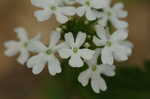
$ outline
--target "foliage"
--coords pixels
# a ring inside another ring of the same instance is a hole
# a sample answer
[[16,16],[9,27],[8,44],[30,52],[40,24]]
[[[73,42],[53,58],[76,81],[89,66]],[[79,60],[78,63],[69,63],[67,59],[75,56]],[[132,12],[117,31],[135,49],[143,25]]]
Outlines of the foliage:
[[[105,78],[107,82],[108,88],[109,89],[107,92],[103,92],[100,94],[95,94],[90,87],[90,84],[89,86],[85,88],[83,87],[78,83],[76,81],[78,75],[78,71],[76,70],[74,70],[74,71],[67,66],[65,66],[66,68],[64,73],[63,71],[63,75],[60,75],[55,78],[49,79],[45,79],[43,83],[46,83],[43,89],[42,90],[43,93],[46,98],[47,99],[149,99],[150,97],[150,61],[146,61],[144,65],[145,68],[144,69],[136,68],[140,66],[132,65],[126,65],[120,66],[124,68],[118,68],[116,71],[117,75],[113,78]],[[68,70],[69,73],[67,73]]]

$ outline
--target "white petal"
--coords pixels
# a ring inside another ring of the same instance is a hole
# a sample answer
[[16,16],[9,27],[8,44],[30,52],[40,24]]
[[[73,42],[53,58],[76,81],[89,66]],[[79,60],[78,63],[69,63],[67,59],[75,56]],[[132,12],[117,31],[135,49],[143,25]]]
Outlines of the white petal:
[[40,64],[36,64],[32,69],[33,74],[36,75],[37,75],[42,72],[45,66],[45,63],[38,63]]
[[31,41],[28,45],[28,50],[29,50],[36,53],[39,52],[45,51],[47,48],[44,44],[39,41]]
[[22,49],[20,53],[20,55],[17,60],[20,64],[24,65],[27,61],[29,57],[29,53],[26,49]]
[[134,46],[130,41],[126,40],[125,41],[121,41],[120,44],[127,47],[134,48]]
[[67,42],[63,42],[54,47],[54,50],[59,51],[59,50],[68,48],[67,44],[65,43]]
[[122,30],[118,30],[112,34],[111,39],[113,41],[118,41],[127,39],[128,35],[128,31],[124,29],[120,29]]
[[11,48],[15,46],[18,46],[20,44],[16,41],[13,40],[9,41],[8,41],[4,43],[4,46],[7,48]]
[[95,50],[95,53],[92,58],[92,59],[84,61],[88,64],[88,66],[92,66],[97,64],[98,57],[100,56],[101,50],[102,49],[98,48]]
[[104,8],[108,6],[109,6],[109,2],[111,1],[108,0],[92,0],[91,4],[93,8],[100,9],[100,8]]
[[105,31],[107,31],[104,26],[100,25],[96,25],[96,32],[97,36],[103,40],[107,40],[107,35],[106,34],[107,32]]
[[84,87],[87,86],[92,74],[91,73],[91,72],[88,68],[88,70],[81,72],[79,76],[78,75],[78,80]]
[[50,74],[54,76],[55,75],[58,73],[61,73],[62,70],[60,64],[59,60],[53,56],[50,56],[48,62],[48,69]]
[[15,56],[18,52],[18,50],[14,49],[7,49],[4,53],[5,55],[11,57],[11,56]]
[[60,11],[61,10],[60,12],[64,15],[71,16],[75,15],[76,11],[77,10],[73,7],[68,7],[70,6],[66,7],[61,7]]
[[120,20],[115,17],[113,17],[112,16],[111,21],[115,28],[120,29],[126,29],[128,27],[128,23],[125,21]]
[[76,47],[80,48],[84,43],[86,39],[86,34],[81,32],[79,32],[76,39],[75,43]]
[[82,17],[85,13],[85,8],[84,7],[80,7],[76,9],[76,12],[78,16]]
[[105,37],[105,35],[106,31],[104,26],[100,25],[97,25],[95,26],[96,30],[96,34],[101,38]]
[[46,64],[45,57],[43,54],[39,54],[35,56],[33,56],[30,58],[29,59],[27,63],[27,67],[29,68],[33,68],[35,66],[39,64]]
[[6,50],[5,52],[4,52],[6,56],[13,56],[17,54],[19,52],[20,48],[19,43],[15,41],[7,41],[9,42],[5,42],[4,45],[7,49]]
[[127,17],[128,13],[128,12],[123,10],[124,6],[123,3],[116,3],[112,9],[114,10],[118,18],[123,18]]
[[69,63],[71,67],[82,67],[84,64],[82,60],[79,55],[75,54],[73,56],[72,54],[70,61],[69,59]]
[[115,76],[115,68],[117,68],[113,65],[108,65],[102,64],[99,66],[98,67],[100,71],[100,73],[101,73],[107,76]]
[[98,25],[105,27],[106,27],[108,19],[108,16],[104,13],[99,13],[97,17],[99,18],[98,21]]
[[128,12],[126,11],[121,11],[117,13],[117,16],[120,18],[126,18],[128,16]]
[[60,33],[61,32],[53,31],[50,36],[49,48],[50,46],[51,48],[56,46],[56,45],[59,41],[61,36]]
[[93,55],[94,55],[95,51],[88,49],[80,49],[78,53],[79,53],[79,54],[83,59],[88,60],[92,59]]
[[97,46],[104,46],[106,44],[106,40],[101,39],[103,40],[101,40],[95,36],[94,35],[93,40],[94,44]]
[[32,70],[33,74],[37,75],[38,73],[39,75],[40,71],[41,73],[44,68],[46,64],[45,56],[41,54],[39,54],[37,55],[32,57],[28,60],[27,65],[28,68],[32,68]]
[[87,8],[86,12],[86,16],[89,21],[91,21],[96,20],[96,13],[94,12],[95,11],[89,8]]
[[104,64],[108,64],[112,65],[113,63],[113,59],[112,50],[110,48],[106,47],[102,49],[102,54],[101,52],[102,56],[101,57],[103,65]]
[[26,42],[28,41],[27,33],[25,29],[21,27],[17,28],[16,27],[15,32],[16,32],[18,37],[21,41]]
[[74,45],[74,38],[72,33],[71,32],[66,34],[65,35],[65,40],[67,44],[71,47],[75,46]]
[[58,51],[61,58],[62,58],[66,59],[70,57],[73,53],[71,49],[62,49]]
[[34,14],[34,15],[40,23],[41,22],[48,20],[52,15],[52,12],[51,12],[47,10],[38,10],[40,11],[36,11]]
[[114,50],[114,56],[117,61],[124,61],[128,60],[128,56],[130,56],[132,52],[132,49],[129,47],[121,45],[116,45],[113,50]]
[[50,3],[51,5],[51,1],[53,0],[43,0],[45,1],[41,0],[31,0],[31,3],[35,6],[43,8],[47,7]]
[[119,29],[126,28],[124,29],[128,28],[128,22],[124,21],[118,21],[116,25],[117,28]]
[[68,17],[60,13],[57,13],[56,16],[57,21],[62,24],[66,23],[69,19]]
[[95,76],[94,74],[91,80],[91,84],[92,88],[93,89],[95,93],[100,93],[100,90],[105,91],[107,90],[107,88],[106,84],[104,80],[99,74],[95,74]]
[[113,8],[117,10],[118,9],[123,9],[124,8],[124,4],[119,2],[120,3],[116,3]]

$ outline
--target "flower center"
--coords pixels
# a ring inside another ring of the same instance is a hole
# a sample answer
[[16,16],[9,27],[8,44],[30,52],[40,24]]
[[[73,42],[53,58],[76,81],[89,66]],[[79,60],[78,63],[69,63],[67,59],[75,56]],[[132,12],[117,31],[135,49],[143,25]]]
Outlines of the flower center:
[[57,8],[54,6],[50,6],[50,9],[54,11],[56,11]]
[[111,41],[107,41],[106,44],[107,46],[111,46],[112,44],[112,42]]
[[50,49],[49,48],[46,52],[46,54],[51,55],[53,51]]
[[24,48],[27,48],[28,44],[26,41],[23,45]]
[[90,6],[90,1],[88,0],[84,3],[88,6]]
[[73,48],[73,52],[76,53],[78,52],[78,48]]
[[112,16],[112,15],[111,11],[108,11],[107,14],[108,16]]
[[92,66],[92,70],[94,73],[97,69],[97,68],[96,65]]

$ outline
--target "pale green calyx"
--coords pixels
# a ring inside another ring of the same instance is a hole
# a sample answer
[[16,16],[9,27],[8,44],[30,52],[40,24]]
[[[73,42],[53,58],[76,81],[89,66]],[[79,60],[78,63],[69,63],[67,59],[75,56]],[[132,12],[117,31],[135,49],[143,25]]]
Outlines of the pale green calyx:
[[84,3],[88,6],[90,6],[90,1],[88,0]]
[[95,65],[92,66],[92,70],[94,73],[97,69],[97,66]]
[[51,55],[53,51],[50,49],[49,48],[46,52],[46,54]]
[[57,7],[53,6],[50,6],[50,9],[54,11],[56,11]]
[[73,52],[76,53],[78,52],[78,48],[73,48]]
[[111,46],[112,44],[112,42],[111,41],[107,41],[106,44],[107,46]]

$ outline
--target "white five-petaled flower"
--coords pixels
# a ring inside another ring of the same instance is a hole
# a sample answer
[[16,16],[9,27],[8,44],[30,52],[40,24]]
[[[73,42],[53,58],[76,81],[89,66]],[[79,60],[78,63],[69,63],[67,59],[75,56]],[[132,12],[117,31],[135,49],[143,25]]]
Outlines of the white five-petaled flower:
[[65,39],[66,43],[68,46],[68,48],[66,48],[59,50],[59,54],[62,58],[67,59],[70,57],[71,57],[69,61],[69,64],[73,67],[80,67],[84,65],[84,63],[82,59],[80,58],[86,59],[84,60],[88,60],[92,58],[95,52],[95,51],[88,49],[84,48],[82,49],[80,48],[84,43],[86,39],[86,34],[81,32],[79,32],[76,38],[76,41],[74,38],[72,33],[69,33],[65,34]]
[[114,27],[118,29],[127,28],[128,27],[128,23],[126,21],[122,20],[119,19],[127,17],[128,14],[127,11],[125,11],[123,10],[124,6],[122,3],[118,3],[116,4],[111,8],[112,7],[107,7],[103,9],[105,11],[101,13],[100,11],[99,15],[100,19],[99,18],[98,24],[105,26],[107,26],[108,21],[110,21]]
[[52,15],[55,15],[58,22],[62,23],[62,24],[68,21],[69,19],[68,15],[69,16],[73,16],[75,13],[75,8],[70,6],[64,6],[61,0],[31,0],[33,5],[44,9],[35,12],[35,16],[37,17],[38,21],[40,21],[40,22],[48,20]]
[[38,53],[37,55],[33,56],[28,60],[27,64],[28,68],[32,68],[32,71],[35,75],[40,73],[44,68],[47,63],[48,63],[48,69],[50,74],[54,76],[55,75],[58,73],[60,73],[62,71],[60,63],[56,56],[56,52],[62,47],[63,47],[64,44],[63,43],[59,44],[58,45],[60,38],[60,33],[55,31],[53,31],[50,37],[50,40],[49,45],[47,48],[45,45],[40,42],[35,42],[33,46],[33,50]]
[[90,78],[91,79],[91,83],[92,89],[93,89],[95,93],[100,93],[100,90],[105,91],[107,90],[107,86],[104,79],[103,79],[101,75],[103,75],[110,76],[110,77],[115,75],[115,66],[113,65],[107,65],[101,64],[97,64],[98,57],[100,54],[100,49],[96,49],[96,52],[92,59],[85,62],[88,64],[88,69],[84,71],[81,73],[80,74],[78,78],[78,80],[83,86],[87,86],[89,82]]
[[88,20],[92,21],[96,19],[97,18],[97,14],[98,12],[96,10],[107,7],[109,4],[110,0],[75,0],[80,4],[82,5],[76,9],[77,14],[81,17],[81,16],[85,15],[86,16]]
[[104,46],[104,48],[102,48],[101,58],[103,63],[104,64],[108,64],[112,65],[114,63],[114,59],[118,61],[125,61],[129,58],[127,57],[130,56],[132,52],[132,48],[133,46],[130,42],[126,40],[128,36],[128,34],[127,30],[123,29],[118,30],[111,35],[108,33],[106,31],[103,27],[97,27],[97,34],[98,38],[95,36],[94,35],[93,42],[98,46]]
[[26,30],[24,28],[21,27],[17,28],[16,27],[15,32],[16,32],[18,37],[20,41],[13,41],[15,40],[9,41],[4,44],[7,49],[6,48],[5,55],[8,56],[14,56],[19,53],[20,53],[20,55],[17,60],[20,64],[25,64],[27,61],[29,57],[29,52],[31,51],[32,43],[40,40],[40,35],[38,35],[32,39],[30,40],[28,39]]

